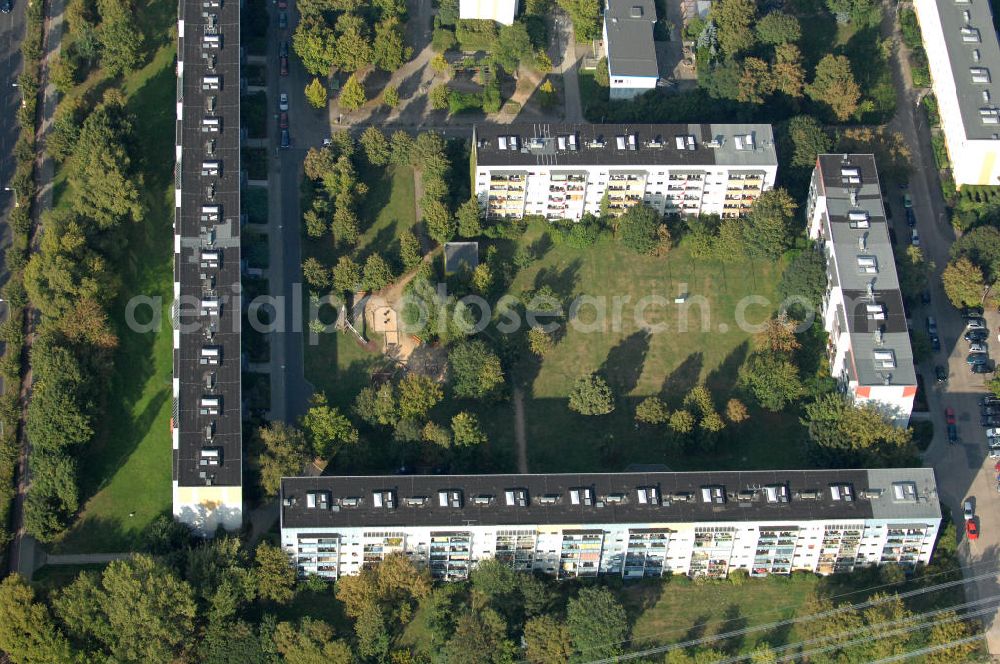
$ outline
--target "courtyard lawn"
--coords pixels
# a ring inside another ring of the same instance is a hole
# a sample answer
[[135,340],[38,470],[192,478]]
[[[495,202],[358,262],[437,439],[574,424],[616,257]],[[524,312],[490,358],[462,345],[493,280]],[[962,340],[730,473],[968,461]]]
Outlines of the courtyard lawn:
[[[541,362],[527,358],[515,368],[513,380],[525,387],[525,419],[531,472],[619,470],[632,463],[664,463],[673,469],[793,467],[803,462],[796,442],[801,439],[801,427],[793,414],[761,412],[751,406],[751,419],[741,426],[729,425],[716,449],[703,455],[668,450],[664,429],[635,426],[634,408],[645,396],[662,396],[671,408],[678,408],[684,395],[700,381],[710,386],[719,412],[734,392],[739,367],[750,349],[752,332],[741,328],[737,320],[741,306],[747,305],[742,317],[751,324],[767,319],[780,301],[775,291],[784,263],[755,262],[725,263],[692,259],[682,245],[664,258],[638,256],[616,242],[604,241],[581,251],[564,245],[551,247],[540,260],[519,273],[509,291],[512,295],[548,284],[569,311],[569,303],[579,296],[592,298],[606,308],[605,324],[582,329],[566,324],[556,336],[563,335]],[[575,380],[590,371],[604,375],[616,397],[616,410],[607,416],[585,417],[568,410],[567,399]],[[634,304],[651,295],[664,299],[644,312],[647,323],[665,325],[665,331],[647,335],[636,320]],[[489,434],[506,440],[510,423],[510,404],[501,404],[483,417],[497,425]],[[537,245],[545,228],[541,223],[531,225],[520,243]],[[595,322],[595,305],[582,306],[575,319],[584,325]],[[673,303],[682,294],[689,298],[684,308]],[[748,301],[750,297],[764,298],[763,304]],[[787,441],[783,446],[774,445],[774,440]],[[681,311],[687,307],[687,325]]]
[[398,254],[398,238],[403,232],[412,228],[416,222],[414,172],[410,166],[388,166],[385,171],[362,179],[371,188],[362,201],[358,213],[362,231],[358,246],[359,254],[363,256],[377,251],[387,258]]
[[[124,286],[118,303],[111,308],[111,318],[120,340],[108,393],[105,420],[97,423],[98,433],[92,445],[80,455],[81,493],[86,502],[76,525],[51,547],[57,552],[112,552],[135,549],[142,531],[159,514],[169,514],[171,501],[171,447],[169,426],[171,409],[172,343],[169,308],[172,297],[172,159],[175,82],[173,67],[173,42],[161,48],[150,63],[123,82],[130,112],[135,116],[136,166],[144,175],[146,219],[128,229],[127,249],[117,269]],[[135,333],[125,325],[125,302],[137,295],[162,298],[161,325],[156,333]]]

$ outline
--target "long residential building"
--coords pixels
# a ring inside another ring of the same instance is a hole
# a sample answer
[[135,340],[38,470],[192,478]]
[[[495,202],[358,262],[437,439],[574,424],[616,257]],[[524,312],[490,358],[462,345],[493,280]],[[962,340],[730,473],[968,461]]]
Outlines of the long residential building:
[[241,175],[240,148],[240,2],[233,0],[179,0],[175,178],[173,349],[173,413],[171,424],[173,451],[173,516],[207,536],[220,526],[234,530],[242,525],[242,457],[241,404],[240,197]]
[[690,216],[708,212],[727,217],[747,215],[754,201],[774,184],[778,162],[770,124],[604,124],[492,124],[475,126],[473,138],[474,186],[482,210],[490,218],[540,215],[549,219],[580,219],[585,213],[600,214],[603,206],[612,214],[619,214],[642,202],[665,214]]
[[822,303],[823,324],[829,335],[828,353],[832,375],[857,403],[873,403],[901,427],[908,424],[917,388],[916,374],[903,301],[899,285],[875,160],[871,154],[819,154],[810,186],[807,211],[809,236],[817,242],[827,261],[827,291]]
[[913,6],[918,18],[931,73],[933,89],[955,181],[959,187],[967,184],[1000,185],[1000,90],[992,79],[1000,76],[1000,46],[994,24],[990,3],[970,0],[914,0]]
[[801,470],[685,473],[653,472],[642,473],[428,476],[308,477],[285,478],[281,486],[281,542],[301,574],[337,577],[355,574],[399,551],[440,579],[461,580],[481,560],[495,558],[518,570],[543,572],[562,578],[612,574],[632,578],[679,574],[720,578],[739,568],[756,577],[802,570],[827,574],[892,563],[907,569],[929,562],[942,519],[933,469],[924,468],[870,470]]

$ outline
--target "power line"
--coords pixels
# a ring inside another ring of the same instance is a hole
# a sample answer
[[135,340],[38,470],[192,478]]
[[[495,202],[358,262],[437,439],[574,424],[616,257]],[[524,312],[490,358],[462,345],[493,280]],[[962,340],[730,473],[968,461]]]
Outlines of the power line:
[[896,662],[903,661],[910,658],[928,654],[956,646],[974,642],[985,638],[982,633],[943,643],[925,647],[911,652],[893,656],[873,662],[869,664],[889,664]]

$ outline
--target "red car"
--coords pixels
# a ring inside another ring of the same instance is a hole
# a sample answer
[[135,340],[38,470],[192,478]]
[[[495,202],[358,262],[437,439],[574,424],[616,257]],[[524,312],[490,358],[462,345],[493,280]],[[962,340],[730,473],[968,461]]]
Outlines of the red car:
[[288,114],[287,112],[281,112],[279,118],[279,127],[282,129],[287,129],[289,125]]
[[282,56],[279,58],[280,64],[280,76],[288,76],[289,71],[288,70],[288,56]]
[[949,407],[945,409],[946,424],[952,425],[956,424],[955,412],[953,408]]
[[967,536],[970,541],[978,540],[978,527],[973,519],[966,522],[966,530]]
[[287,5],[287,0],[278,0],[277,4],[278,8],[282,10],[287,9],[288,3]]

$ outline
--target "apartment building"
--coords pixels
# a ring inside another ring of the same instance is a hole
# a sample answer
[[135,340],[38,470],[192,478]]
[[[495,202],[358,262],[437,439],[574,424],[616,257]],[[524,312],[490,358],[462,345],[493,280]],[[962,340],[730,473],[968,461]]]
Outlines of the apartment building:
[[606,0],[604,14],[603,31],[610,81],[610,98],[628,100],[656,87],[659,77],[659,72],[654,41],[653,28],[656,21],[655,7],[652,0]]
[[819,154],[810,186],[807,211],[809,233],[827,259],[828,286],[822,305],[823,324],[829,335],[828,350],[831,373],[857,403],[874,403],[900,427],[908,424],[917,387],[916,375],[905,312],[895,266],[875,160],[872,155]]
[[603,203],[611,214],[620,214],[637,203],[645,203],[663,214],[686,215],[713,213],[732,218],[745,215],[759,195],[773,186],[778,166],[771,126],[763,124],[729,125],[703,124],[618,125],[562,124],[476,125],[473,137],[476,194],[486,216],[494,218],[540,215],[549,219],[580,219],[585,213],[600,214]]
[[493,20],[504,25],[511,25],[514,21],[518,6],[518,0],[460,0],[459,7],[459,15],[461,19]]
[[241,345],[240,260],[240,3],[217,0],[183,0],[179,3],[176,119],[175,178],[173,352],[173,411],[171,422],[173,457],[173,517],[208,536],[220,526],[236,530],[242,523]]
[[670,573],[720,578],[739,568],[756,577],[802,570],[826,574],[891,563],[907,569],[930,561],[941,518],[933,469],[926,468],[871,470],[804,470],[682,473],[659,472],[641,473],[438,476],[300,477],[281,481],[281,541],[300,573],[336,577],[354,574],[400,551],[441,580],[462,580],[477,562],[494,557],[521,571],[538,571],[566,578],[613,574],[626,578],[655,577]]
[[918,17],[931,72],[933,86],[955,181],[959,187],[967,184],[1000,185],[1000,91],[992,80],[992,76],[1000,76],[1000,46],[994,24],[990,3],[967,0],[914,0],[913,7]]

